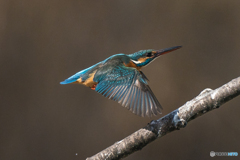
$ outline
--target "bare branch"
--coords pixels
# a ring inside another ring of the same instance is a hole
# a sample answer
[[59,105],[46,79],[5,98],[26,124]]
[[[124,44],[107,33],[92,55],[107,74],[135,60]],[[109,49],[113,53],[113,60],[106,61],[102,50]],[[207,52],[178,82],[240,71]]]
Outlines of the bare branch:
[[189,101],[179,108],[173,111],[167,115],[157,120],[151,122],[145,127],[137,131],[129,136],[118,142],[109,147],[95,155],[86,160],[113,160],[120,159],[127,156],[132,153],[141,149],[149,143],[160,137],[161,137],[173,131],[178,130],[185,127],[189,121],[190,121],[214,109],[219,108],[223,104],[232,99],[240,94],[240,76],[239,78],[234,79],[226,84],[214,90],[208,88],[204,90],[196,97],[190,101]]

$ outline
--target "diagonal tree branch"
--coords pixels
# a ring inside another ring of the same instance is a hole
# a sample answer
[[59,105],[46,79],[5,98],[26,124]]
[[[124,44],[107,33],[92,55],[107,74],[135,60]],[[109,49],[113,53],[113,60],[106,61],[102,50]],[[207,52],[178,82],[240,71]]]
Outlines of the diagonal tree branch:
[[240,76],[239,78],[234,79],[226,84],[214,90],[208,88],[204,90],[196,97],[190,101],[186,102],[184,105],[165,116],[157,120],[152,121],[145,127],[137,131],[129,136],[118,142],[109,147],[95,155],[86,160],[114,160],[123,158],[127,156],[132,153],[141,149],[148,144],[156,139],[161,137],[173,131],[178,130],[185,127],[189,121],[190,121],[214,109],[219,108],[223,104],[232,99],[240,94]]

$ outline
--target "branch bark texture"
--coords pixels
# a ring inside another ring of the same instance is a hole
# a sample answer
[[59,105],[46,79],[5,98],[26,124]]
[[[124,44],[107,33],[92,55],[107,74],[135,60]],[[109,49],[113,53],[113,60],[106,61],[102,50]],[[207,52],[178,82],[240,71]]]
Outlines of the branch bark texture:
[[95,155],[86,160],[115,160],[123,158],[134,152],[139,150],[151,142],[173,131],[178,130],[185,127],[188,122],[202,115],[207,113],[212,110],[218,108],[223,104],[232,99],[240,94],[240,76],[239,78],[234,79],[226,84],[214,90],[208,88],[204,90],[196,97],[190,101],[186,102],[184,105],[161,118],[157,120],[152,121],[145,127],[140,129],[134,133],[109,147]]

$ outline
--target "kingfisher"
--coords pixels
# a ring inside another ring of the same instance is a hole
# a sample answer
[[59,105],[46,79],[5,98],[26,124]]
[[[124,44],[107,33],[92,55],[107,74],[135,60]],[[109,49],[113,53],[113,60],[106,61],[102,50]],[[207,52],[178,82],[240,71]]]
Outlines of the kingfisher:
[[173,47],[167,48],[159,50],[150,49],[146,50],[141,50],[132,54],[116,54],[90,67],[78,72],[72,76],[59,83],[62,84],[81,84],[86,86],[108,98],[112,100],[116,101],[126,108],[131,111],[135,114],[142,117],[156,115],[161,113],[162,108],[160,104],[150,88],[148,84],[148,79],[141,70],[144,67],[160,56],[175,50],[181,48],[181,46],[175,46]]

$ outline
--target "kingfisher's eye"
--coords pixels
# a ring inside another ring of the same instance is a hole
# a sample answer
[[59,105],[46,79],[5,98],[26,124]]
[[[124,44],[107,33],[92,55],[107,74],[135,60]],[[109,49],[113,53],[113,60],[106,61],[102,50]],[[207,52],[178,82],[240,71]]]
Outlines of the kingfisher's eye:
[[152,52],[149,52],[149,54],[148,52],[146,56],[148,57],[152,57],[153,56]]

